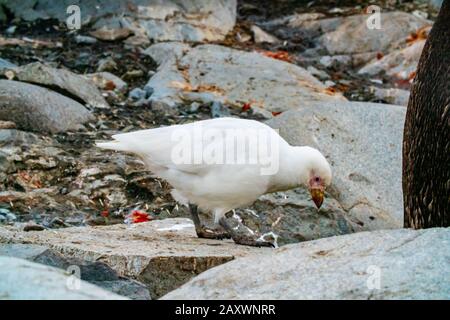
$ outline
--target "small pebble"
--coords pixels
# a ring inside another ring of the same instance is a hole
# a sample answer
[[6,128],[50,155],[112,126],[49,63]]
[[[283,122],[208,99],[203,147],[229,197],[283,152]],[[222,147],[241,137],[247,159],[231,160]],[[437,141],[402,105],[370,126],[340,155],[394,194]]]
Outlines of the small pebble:
[[93,37],[80,35],[76,35],[78,36],[75,36],[75,42],[79,44],[93,44],[97,43],[97,39]]
[[45,228],[44,226],[33,223],[29,223],[24,226],[23,231],[27,232],[32,231],[40,231],[45,230]]
[[144,85],[144,90],[146,93],[146,98],[149,98],[154,92],[154,88],[150,86],[146,85],[145,87]]
[[139,88],[132,89],[129,93],[128,97],[133,100],[136,101],[143,99],[145,99],[146,95],[146,91],[143,90]]
[[218,101],[214,101],[211,106],[211,114],[212,118],[217,118],[230,116],[230,112],[227,107],[225,107],[222,103]]
[[117,69],[117,65],[115,61],[110,57],[105,58],[100,60],[99,61],[97,65],[97,70],[98,72],[107,71],[112,71]]
[[0,129],[14,129],[16,128],[16,124],[14,122],[10,121],[4,121],[0,120]]
[[66,227],[70,226],[66,224],[61,218],[57,217],[56,217],[52,219],[49,224],[48,227],[52,228],[56,228]]
[[8,34],[12,34],[15,33],[15,32],[17,28],[17,26],[13,26],[15,25],[11,26],[6,29],[6,33]]
[[8,209],[2,208],[0,208],[0,221],[5,222],[12,222],[17,220],[17,218],[15,214],[11,213]]
[[196,102],[192,102],[190,106],[190,108],[189,112],[192,113],[196,113],[200,107],[201,106],[200,103]]
[[122,77],[122,79],[127,80],[133,79],[140,78],[143,76],[144,76],[144,72],[141,70],[129,70],[131,71],[127,71]]

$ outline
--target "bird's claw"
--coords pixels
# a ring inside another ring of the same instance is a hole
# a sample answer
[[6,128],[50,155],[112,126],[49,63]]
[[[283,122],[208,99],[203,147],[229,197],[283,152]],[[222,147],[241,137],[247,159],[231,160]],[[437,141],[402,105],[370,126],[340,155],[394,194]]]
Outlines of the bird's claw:
[[202,226],[196,227],[196,231],[197,235],[199,238],[212,239],[216,239],[220,240],[225,239],[230,239],[231,237],[229,233],[225,231],[214,229],[209,228],[203,225]]
[[235,227],[231,224],[229,222],[225,216],[220,219],[220,224],[230,235],[233,240],[236,244],[251,246],[260,247],[275,247],[274,243],[266,241],[262,239],[257,237],[253,232],[250,235],[249,229],[237,221],[233,222],[238,225]]
[[252,237],[244,236],[235,236],[234,238],[233,236],[233,241],[237,244],[250,246],[261,247],[275,247],[275,245],[273,243],[266,241],[259,240]]

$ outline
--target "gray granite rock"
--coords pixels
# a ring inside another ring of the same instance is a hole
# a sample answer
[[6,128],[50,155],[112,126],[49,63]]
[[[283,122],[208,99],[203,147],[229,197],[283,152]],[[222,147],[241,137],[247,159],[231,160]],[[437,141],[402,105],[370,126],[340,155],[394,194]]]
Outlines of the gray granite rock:
[[294,243],[362,231],[364,228],[359,224],[359,220],[349,216],[339,202],[330,195],[326,195],[326,199],[319,212],[311,200],[308,191],[302,188],[298,188],[290,191],[264,195],[259,198],[250,208],[244,209],[239,209],[236,211],[243,223],[249,228],[254,231],[258,231],[266,239],[275,242],[279,247],[290,243]]
[[80,129],[83,123],[93,119],[93,117],[87,109],[79,103],[65,96],[58,93],[42,87],[17,81],[4,80],[0,80],[0,119],[14,122],[18,128],[31,131],[48,132],[60,132]]
[[272,44],[281,41],[274,36],[266,32],[262,29],[259,27],[255,25],[254,24],[251,28],[251,32],[253,33],[253,36],[255,43],[270,43]]
[[250,102],[252,106],[275,112],[288,110],[298,106],[303,101],[326,101],[347,100],[341,95],[328,92],[323,84],[303,68],[290,63],[270,58],[256,52],[245,52],[217,45],[200,45],[193,48],[181,43],[161,43],[149,47],[145,52],[151,56],[159,65],[158,72],[149,80],[148,85],[154,88],[154,92],[150,100],[157,103],[162,103],[168,106],[189,102],[200,102],[205,104],[217,101],[233,107],[242,108],[243,104]]
[[9,145],[23,146],[21,145],[27,146],[31,144],[34,144],[42,140],[35,134],[14,129],[0,129],[0,146]]
[[[17,216],[9,210],[5,208],[0,208],[0,224],[12,224],[17,220]],[[2,171],[4,170],[4,166],[3,164],[4,160],[4,156],[2,152],[0,152],[0,167]]]
[[145,99],[146,95],[146,91],[140,88],[135,88],[129,92],[128,97],[133,100],[137,101],[143,99]]
[[[4,179],[11,173],[17,171],[17,162],[18,158],[17,153],[20,152],[21,148],[27,148],[31,145],[36,144],[40,144],[44,141],[35,134],[14,129],[0,129],[0,179]],[[14,221],[8,214],[8,209],[5,208],[3,212],[3,218],[0,217],[0,222],[7,223]]]
[[[313,21],[325,21],[325,15],[321,13],[296,13],[294,14],[271,20],[262,22],[262,25],[268,28],[275,28],[279,29],[281,27],[285,26],[293,28],[303,28],[310,25],[316,23]],[[328,23],[323,23],[324,27]]]
[[93,37],[81,35],[76,35],[74,38],[76,43],[81,44],[93,44],[97,43],[97,39]]
[[91,32],[89,34],[97,39],[105,41],[116,41],[126,39],[132,35],[133,33],[131,29],[123,27],[113,28],[109,28],[109,27],[105,25]]
[[406,39],[410,34],[427,25],[430,25],[432,22],[404,12],[386,12],[380,14],[381,25],[381,29],[368,29],[366,22],[370,15],[356,15],[343,18],[335,30],[327,32],[320,37],[319,42],[327,49],[330,54],[351,54],[376,51],[385,52],[395,47],[406,43]]
[[102,262],[90,262],[71,257],[65,257],[55,250],[45,246],[29,244],[0,244],[0,256],[6,256],[19,258],[64,270],[68,270],[72,267],[76,266],[79,270],[80,279],[96,285],[114,293],[136,300],[151,300],[150,294],[146,286],[136,281],[118,276],[116,272]]
[[151,300],[151,297],[148,288],[140,282],[132,280],[121,278],[123,279],[119,279],[111,281],[88,281],[90,283],[119,295],[129,298],[133,300]]
[[79,6],[81,14],[81,24],[84,25],[93,22],[96,29],[109,30],[114,34],[114,30],[127,29],[136,34],[143,34],[154,41],[211,41],[222,40],[225,36],[235,25],[237,0],[192,0],[188,1],[172,0],[163,1],[155,0],[131,0],[105,1],[100,0],[82,1],[60,0],[26,0],[20,1],[4,0],[4,6],[17,17],[29,21],[53,18],[65,23],[68,16],[66,12],[67,6],[75,4]]
[[370,76],[374,76],[382,72],[391,77],[404,80],[413,80],[417,66],[426,40],[418,40],[409,46],[399,50],[395,50],[384,56],[380,59],[374,59],[370,61],[357,72],[360,74],[365,74]]
[[109,106],[94,83],[82,76],[74,73],[68,70],[52,68],[38,62],[36,63],[32,63],[22,66],[15,71],[18,80],[52,88],[59,91],[63,94],[75,99],[83,103],[88,104],[96,108],[109,108]]
[[424,19],[409,13],[397,11],[389,12],[381,11],[380,18],[381,29],[368,29],[367,21],[371,15],[365,14],[327,18],[320,14],[314,13],[297,14],[269,21],[261,25],[267,30],[276,36],[283,39],[292,39],[301,38],[316,44],[316,48],[310,49],[300,54],[304,61],[319,61],[324,49],[328,56],[344,57],[353,66],[362,65],[373,59],[381,53],[386,55],[390,52],[407,46],[407,38],[413,33],[426,26],[432,25],[432,21]]
[[318,148],[331,163],[333,174],[333,179],[325,204],[329,201],[328,198],[336,200],[352,220],[362,222],[363,227],[370,230],[384,228],[392,228],[401,227],[403,222],[403,206],[401,182],[402,176],[401,150],[402,146],[403,127],[406,108],[398,106],[382,104],[357,102],[323,102],[319,103],[304,103],[301,107],[284,113],[268,121],[269,125],[279,130],[280,134],[292,145],[307,145]]
[[162,299],[334,299],[450,299],[450,228],[436,228],[423,230],[385,230],[334,237],[285,246],[266,255],[240,258],[207,271],[196,277],[180,288],[165,295]]
[[109,72],[103,71],[105,72],[99,72],[83,75],[88,79],[94,83],[99,89],[104,90],[114,90],[121,93],[126,93],[128,86],[128,84],[120,78],[113,74]]
[[386,89],[384,88],[370,87],[370,92],[374,94],[375,98],[383,101],[387,103],[392,104],[404,106],[406,107],[408,104],[410,93],[408,90],[405,90],[396,88],[392,88]]
[[[39,245],[47,247],[62,255],[66,259],[79,259],[85,262],[102,262],[119,276],[134,279],[145,284],[148,288],[152,298],[157,298],[178,287],[186,282],[194,276],[208,269],[234,259],[236,257],[267,252],[272,249],[266,248],[259,248],[235,245],[231,240],[210,240],[197,238],[192,221],[184,218],[158,220],[129,226],[122,224],[100,227],[73,227],[56,230],[24,232],[13,227],[0,227],[0,243],[22,243]],[[103,281],[114,281],[111,277]],[[91,276],[88,280],[95,278]]]
[[100,288],[82,280],[77,279],[77,277],[59,269],[17,258],[11,257],[0,256],[0,287],[0,299],[23,300],[122,300],[126,298]]
[[4,59],[0,58],[0,74],[1,74],[5,71],[9,69],[13,69],[17,67],[18,66]]

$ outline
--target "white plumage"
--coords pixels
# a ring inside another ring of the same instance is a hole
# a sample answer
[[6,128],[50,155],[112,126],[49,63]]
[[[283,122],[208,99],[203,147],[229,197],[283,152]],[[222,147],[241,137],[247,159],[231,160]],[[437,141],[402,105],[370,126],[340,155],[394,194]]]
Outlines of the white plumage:
[[[329,164],[320,152],[310,147],[292,147],[270,127],[257,121],[231,118],[220,118],[191,123],[114,135],[111,142],[96,143],[101,148],[129,152],[138,155],[155,175],[169,182],[173,188],[172,195],[178,202],[195,204],[204,210],[213,211],[216,223],[227,212],[233,209],[251,204],[260,196],[266,193],[290,189],[302,185],[314,189],[315,180],[323,189],[331,183],[331,170]],[[234,157],[225,158],[233,153]],[[235,140],[230,139],[234,134]],[[236,163],[239,158],[241,163]]]

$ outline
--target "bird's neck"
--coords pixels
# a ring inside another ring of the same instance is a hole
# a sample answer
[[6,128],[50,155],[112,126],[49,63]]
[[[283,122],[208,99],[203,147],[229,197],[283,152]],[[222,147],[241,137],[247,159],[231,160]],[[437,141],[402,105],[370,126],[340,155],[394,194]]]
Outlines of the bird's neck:
[[279,168],[277,173],[273,175],[268,192],[284,191],[304,185],[305,185],[309,178],[310,166],[309,164],[310,160],[310,156],[306,148],[302,147],[288,145],[280,154],[279,164]]

